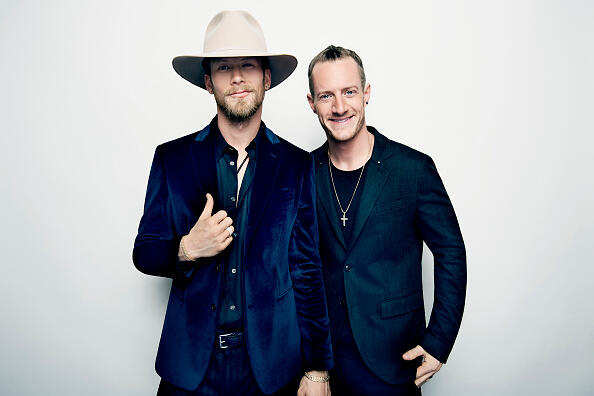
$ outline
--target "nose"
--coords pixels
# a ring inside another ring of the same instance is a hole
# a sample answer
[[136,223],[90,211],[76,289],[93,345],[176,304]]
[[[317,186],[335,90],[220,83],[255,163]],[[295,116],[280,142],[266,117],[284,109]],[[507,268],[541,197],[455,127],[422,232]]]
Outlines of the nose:
[[336,95],[333,103],[333,107],[332,109],[333,113],[338,114],[342,114],[346,112],[346,106],[344,100],[344,98],[340,95]]
[[243,82],[244,81],[242,72],[241,67],[234,67],[232,70],[232,78],[231,82],[235,84],[239,84]]

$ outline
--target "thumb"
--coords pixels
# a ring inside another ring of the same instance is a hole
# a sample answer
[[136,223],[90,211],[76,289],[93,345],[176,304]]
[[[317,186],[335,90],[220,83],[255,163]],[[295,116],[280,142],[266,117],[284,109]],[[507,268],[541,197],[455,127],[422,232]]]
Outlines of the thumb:
[[417,345],[416,347],[410,350],[403,354],[403,358],[406,360],[412,360],[418,357],[423,355],[425,352],[423,348],[421,346]]
[[202,219],[210,217],[212,213],[214,202],[212,197],[211,194],[207,193],[206,196],[206,203],[202,212],[198,220],[202,220]]

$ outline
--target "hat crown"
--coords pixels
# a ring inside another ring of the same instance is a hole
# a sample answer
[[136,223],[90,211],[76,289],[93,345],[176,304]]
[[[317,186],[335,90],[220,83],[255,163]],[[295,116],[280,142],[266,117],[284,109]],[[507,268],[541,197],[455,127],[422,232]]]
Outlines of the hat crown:
[[245,11],[222,11],[215,16],[208,25],[206,30],[203,50],[205,54],[214,53],[224,55],[225,51],[247,50],[264,53],[268,52],[263,32],[259,24],[254,17]]
[[292,55],[272,53],[268,53],[263,31],[254,17],[247,12],[239,10],[235,11],[223,11],[214,16],[206,28],[203,49],[203,53],[195,56],[187,55],[175,57],[172,62],[174,70],[186,80],[206,90],[205,79],[206,72],[204,60],[210,58],[243,57],[267,57],[267,66],[271,74],[271,88],[275,87],[292,74],[297,65],[297,59]]

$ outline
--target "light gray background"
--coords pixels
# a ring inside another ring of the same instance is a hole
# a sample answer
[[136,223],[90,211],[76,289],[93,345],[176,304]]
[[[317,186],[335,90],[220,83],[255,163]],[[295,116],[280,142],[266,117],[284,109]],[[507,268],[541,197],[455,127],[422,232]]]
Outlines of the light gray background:
[[[425,395],[587,395],[593,386],[593,212],[592,153],[594,118],[593,4],[587,1],[395,1],[390,5],[377,1],[224,2],[182,1],[2,1],[0,6],[1,246],[2,251],[0,366],[0,395],[154,395],[159,379],[153,369],[170,281],[140,274],[132,265],[131,252],[141,212],[152,153],[157,144],[202,128],[216,111],[211,96],[177,76],[169,63],[174,56],[201,52],[205,25],[220,8],[247,8],[262,24],[271,50],[296,54],[301,64],[287,82],[267,93],[263,117],[273,131],[304,148],[313,149],[324,141],[321,130],[306,101],[306,67],[312,56],[331,42],[357,50],[363,59],[372,91],[366,120],[388,136],[433,156],[458,214],[468,253],[468,300],[460,334],[447,365],[423,388]],[[432,257],[425,253],[426,304],[432,306]]]

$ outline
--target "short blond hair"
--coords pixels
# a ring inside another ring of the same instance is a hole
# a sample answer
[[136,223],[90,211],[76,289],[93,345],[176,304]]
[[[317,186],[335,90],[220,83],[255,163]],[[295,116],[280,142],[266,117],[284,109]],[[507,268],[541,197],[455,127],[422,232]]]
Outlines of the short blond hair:
[[366,81],[365,73],[362,61],[355,51],[338,46],[330,45],[314,57],[309,64],[308,71],[309,88],[312,96],[314,95],[312,72],[315,65],[322,62],[333,61],[344,58],[349,57],[353,59],[357,63],[360,75],[362,88],[364,89]]

